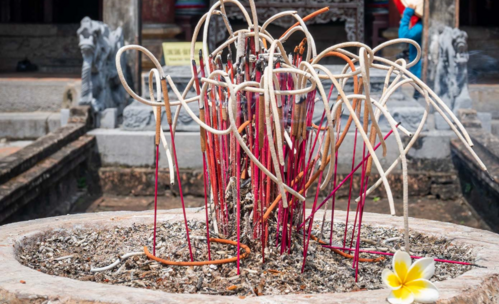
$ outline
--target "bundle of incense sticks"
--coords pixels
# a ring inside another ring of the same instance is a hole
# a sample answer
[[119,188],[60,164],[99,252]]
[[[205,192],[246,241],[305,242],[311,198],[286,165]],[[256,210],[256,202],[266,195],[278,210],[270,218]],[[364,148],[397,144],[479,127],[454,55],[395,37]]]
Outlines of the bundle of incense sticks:
[[[179,92],[169,75],[165,75],[159,61],[147,50],[139,46],[131,45],[121,48],[117,55],[117,69],[123,85],[133,98],[155,108],[157,114],[164,106],[171,135],[171,151],[161,128],[157,128],[156,148],[162,141],[168,156],[172,184],[176,175],[179,188],[191,260],[180,265],[194,265],[235,262],[239,274],[240,260],[249,254],[249,247],[241,243],[242,228],[261,244],[262,258],[265,262],[265,248],[274,247],[283,255],[293,251],[292,243],[298,236],[303,244],[303,272],[311,238],[325,245],[332,245],[334,233],[342,238],[342,244],[351,254],[332,248],[338,254],[351,259],[357,277],[360,261],[377,261],[359,258],[360,236],[367,195],[383,184],[393,216],[395,212],[392,193],[386,176],[401,162],[403,173],[404,234],[405,250],[409,251],[408,195],[406,154],[417,139],[424,125],[431,106],[444,117],[482,169],[487,169],[473,151],[468,133],[443,101],[420,80],[407,70],[417,62],[391,61],[376,55],[382,48],[399,43],[409,43],[420,49],[412,40],[402,39],[392,40],[373,49],[359,42],[350,42],[332,46],[318,53],[313,38],[306,26],[306,21],[329,9],[325,8],[303,18],[292,12],[281,12],[263,23],[259,22],[253,0],[249,0],[251,8],[251,17],[237,0],[222,0],[215,3],[196,26],[192,40],[191,55],[193,76],[183,93]],[[180,110],[185,110],[200,127],[201,157],[203,161],[203,172],[208,259],[194,256],[191,247],[175,146],[175,127]],[[392,117],[389,110],[391,95],[403,84],[411,85],[424,96],[426,107],[422,120],[416,130],[409,131]],[[119,62],[123,52],[130,49],[141,51],[152,60],[156,68],[150,72],[151,99],[147,100],[134,93],[125,81]],[[236,259],[211,260],[210,242],[218,239],[210,238],[210,231],[233,240],[224,243],[237,245]],[[353,221],[353,231],[334,231],[336,193],[343,187],[348,188],[348,207],[345,220],[347,225]],[[208,33],[210,20],[221,16],[230,37],[214,50],[208,50]],[[329,240],[319,240],[312,235],[316,213],[324,206],[331,209],[330,223]],[[225,14],[225,6],[228,2],[241,8],[248,24],[248,29],[233,31]],[[376,101],[370,94],[370,69],[386,70],[386,78],[381,97]],[[286,16],[294,18],[298,21],[277,40],[265,30],[275,20]],[[336,57],[346,62],[341,74],[334,74],[320,63],[325,57]],[[338,180],[338,157],[351,153],[351,171],[344,180]],[[385,156],[388,149],[396,150],[401,154],[387,169],[382,166],[379,158]],[[307,37],[295,46],[284,45],[287,39],[298,32]],[[391,129],[384,134],[377,123],[382,115]],[[202,28],[203,50],[195,50],[195,43]],[[304,200],[308,197],[313,198],[312,211],[307,211]],[[354,141],[348,145],[344,139],[348,132],[354,133]],[[187,103],[197,103],[199,116],[192,111]],[[320,190],[332,189],[325,199],[321,199]],[[388,146],[385,140],[392,135],[395,139],[395,145]],[[185,98],[192,86],[196,92],[196,97]],[[374,165],[380,178],[376,181],[371,174]],[[174,102],[168,98],[168,88],[177,97]],[[151,87],[156,74],[156,99]],[[155,256],[154,247],[153,254],[146,253],[161,262],[168,262]],[[351,204],[356,204],[355,214],[350,214]],[[320,119],[314,116],[315,111],[322,111]],[[345,88],[352,85],[353,92],[345,92]],[[178,106],[173,116],[170,106]],[[405,136],[409,138],[405,146],[401,138]],[[356,171],[360,178],[353,180]],[[241,248],[247,251],[241,256]],[[158,114],[157,123],[162,121]]]

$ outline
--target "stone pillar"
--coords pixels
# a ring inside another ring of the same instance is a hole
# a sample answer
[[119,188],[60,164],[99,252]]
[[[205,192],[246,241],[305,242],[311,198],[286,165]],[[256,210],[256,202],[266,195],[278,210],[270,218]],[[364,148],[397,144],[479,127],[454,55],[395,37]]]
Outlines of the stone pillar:
[[[140,18],[141,14],[141,4],[142,0],[103,0],[103,22],[107,24],[113,30],[120,26],[122,26],[125,43],[125,45],[134,44],[142,45],[141,32],[141,22]],[[141,53],[134,51],[128,51],[126,55],[127,57],[127,68],[129,68],[132,74],[133,84],[129,84],[139,95],[141,92],[140,78],[141,72]]]

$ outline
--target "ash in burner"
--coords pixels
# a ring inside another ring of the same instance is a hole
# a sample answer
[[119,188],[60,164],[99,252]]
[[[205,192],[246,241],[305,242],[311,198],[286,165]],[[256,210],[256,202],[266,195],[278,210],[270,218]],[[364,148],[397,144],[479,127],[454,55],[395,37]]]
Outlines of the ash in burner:
[[[152,225],[134,225],[125,227],[117,226],[112,229],[102,230],[79,229],[48,232],[32,238],[28,238],[16,245],[17,258],[23,265],[50,275],[55,275],[79,280],[159,290],[172,293],[192,293],[226,295],[236,295],[242,297],[289,294],[307,294],[382,289],[381,270],[391,267],[391,256],[376,263],[365,262],[360,269],[356,283],[351,261],[312,241],[309,247],[309,254],[303,275],[300,270],[303,259],[303,236],[294,233],[290,254],[280,255],[280,247],[276,247],[275,233],[269,233],[269,246],[265,248],[265,263],[262,264],[261,248],[258,240],[247,243],[251,250],[249,257],[240,261],[241,275],[237,275],[235,263],[189,267],[164,265],[148,259],[145,255],[128,257],[109,270],[91,273],[91,268],[98,268],[110,265],[120,256],[130,252],[142,252],[142,245],[152,246]],[[437,258],[473,262],[472,247],[452,243],[447,239],[413,233],[410,237],[412,254]],[[186,241],[183,222],[167,223],[158,225],[156,254],[161,258],[176,261],[185,261],[189,259],[189,252]],[[403,246],[403,235],[399,230],[372,226],[363,226],[361,236],[360,249],[394,252]],[[189,221],[192,245],[196,261],[207,260],[206,226],[203,222]],[[436,263],[436,270],[432,281],[441,281],[456,277],[471,269],[470,266]],[[212,259],[224,259],[236,256],[236,247],[211,242]],[[340,244],[343,240],[344,224],[334,224],[334,243]],[[315,224],[311,233],[320,238],[320,224]],[[326,223],[323,234],[329,236],[330,223]],[[377,258],[377,256],[360,253],[361,258]],[[212,237],[224,237],[212,231]],[[251,239],[243,237],[245,241]],[[348,231],[351,235],[351,226]]]

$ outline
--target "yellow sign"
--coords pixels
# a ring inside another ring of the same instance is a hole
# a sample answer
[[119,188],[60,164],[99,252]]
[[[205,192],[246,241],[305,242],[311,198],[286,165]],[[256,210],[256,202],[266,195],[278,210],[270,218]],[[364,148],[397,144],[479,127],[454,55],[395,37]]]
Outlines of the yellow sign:
[[[191,59],[190,55],[191,47],[191,42],[164,42],[163,47],[165,63],[166,66],[191,66]],[[202,42],[196,42],[194,52],[194,58],[199,65],[199,51],[202,47]]]

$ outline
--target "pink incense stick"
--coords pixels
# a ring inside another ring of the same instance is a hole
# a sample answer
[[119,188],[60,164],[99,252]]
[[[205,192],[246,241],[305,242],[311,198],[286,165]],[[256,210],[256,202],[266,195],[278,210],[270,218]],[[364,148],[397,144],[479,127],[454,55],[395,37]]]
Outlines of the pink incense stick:
[[[306,261],[311,233],[312,228],[313,224],[313,213],[312,215],[312,219],[309,224],[307,235],[308,233],[307,241],[308,242],[304,243],[303,260],[301,272],[303,273],[304,271]],[[314,208],[316,204],[320,190],[320,187],[317,187],[316,194],[314,202]],[[321,171],[318,179],[318,183],[319,185],[322,179],[323,171]]]
[[156,242],[157,224],[157,201],[158,193],[157,195],[158,189],[158,179],[159,149],[159,145],[160,144],[156,145],[156,161],[155,166],[156,164],[155,171],[155,184],[154,205],[154,222],[153,243],[153,255],[155,255]]
[[[353,181],[353,174],[350,179],[349,190],[348,199],[348,203],[346,213],[345,232],[344,230],[343,246],[345,246],[346,242],[347,233],[348,227],[349,216],[351,200]],[[353,171],[355,166],[355,162],[356,148],[358,129],[356,127],[355,132],[353,149],[352,164],[351,171]]]
[[[205,208],[206,224],[207,238],[208,256],[208,260],[212,261],[211,260],[210,236],[209,230],[209,226],[208,203],[207,193],[208,183],[207,168],[206,159],[206,155],[203,151],[202,153],[203,163],[203,176],[204,190]],[[196,93],[200,96],[200,89],[198,76],[196,64],[194,60],[192,61],[193,73],[195,76]],[[201,100],[200,103],[200,108],[201,108],[203,104]]]
[[[334,194],[332,198],[331,220],[330,227],[330,244],[332,244],[333,235],[334,229],[334,223],[335,203],[336,195]],[[338,159],[339,147],[336,151],[335,156],[335,163],[333,181],[333,189],[336,188],[337,180],[337,173]],[[339,139],[340,133],[341,124],[341,120],[340,120],[336,123],[338,123],[337,133],[336,142],[337,143]]]
[[360,251],[359,253],[360,247],[360,238],[362,221],[365,202],[366,200],[366,195],[369,177],[370,176],[366,176],[366,181],[364,185],[364,191],[363,196],[360,203],[361,204],[359,218],[359,223],[358,227],[357,236],[356,250],[354,262],[355,264],[355,280],[357,283],[358,277],[359,263],[359,259]]
[[[350,172],[326,198],[318,207],[313,209],[311,214],[307,217],[305,221],[301,223],[298,227],[299,228],[303,227],[305,225],[306,221],[310,220],[315,213],[324,205],[326,201],[330,199],[339,188],[357,171],[364,162],[368,160],[371,155],[369,153],[355,168],[352,172]],[[384,140],[386,140],[393,132],[393,130],[391,130],[385,135]],[[381,144],[382,143],[378,143],[374,148],[374,152],[378,149]],[[397,126],[399,125],[398,123]]]
[[[360,230],[361,232],[360,220],[362,213],[363,194],[363,190],[365,185],[364,183],[364,179],[366,176],[367,163],[363,163],[362,168],[359,195],[361,199],[357,205],[356,214],[354,223],[352,231],[352,237],[350,247],[352,246],[355,234],[357,222],[357,218],[359,218],[359,226],[357,234],[357,238],[356,249],[359,249],[360,241]],[[356,260],[357,262],[359,251],[354,251],[354,257],[352,266],[355,270],[355,279],[357,282],[357,269],[358,271]],[[363,159],[366,154],[366,146],[364,142],[363,147]]]
[[194,261],[191,244],[190,239],[190,235],[189,231],[187,218],[185,208],[184,198],[182,190],[181,180],[178,163],[176,152],[175,142],[174,138],[174,134],[172,126],[170,124],[170,132],[171,136],[172,150],[174,157],[178,185],[179,189],[179,193],[181,200],[182,207],[185,225],[188,244],[190,256],[191,261]]
[[[475,264],[467,262],[458,261],[441,259],[434,259],[435,262],[448,263],[453,264],[457,264],[470,266],[481,267],[485,268],[486,267]],[[382,252],[366,250],[359,249],[359,252],[378,255],[393,256],[394,256],[394,253]],[[355,251],[355,248],[343,247],[339,246],[321,245],[325,248],[342,250],[347,251]],[[417,256],[411,256],[412,259],[420,259],[425,257]]]

